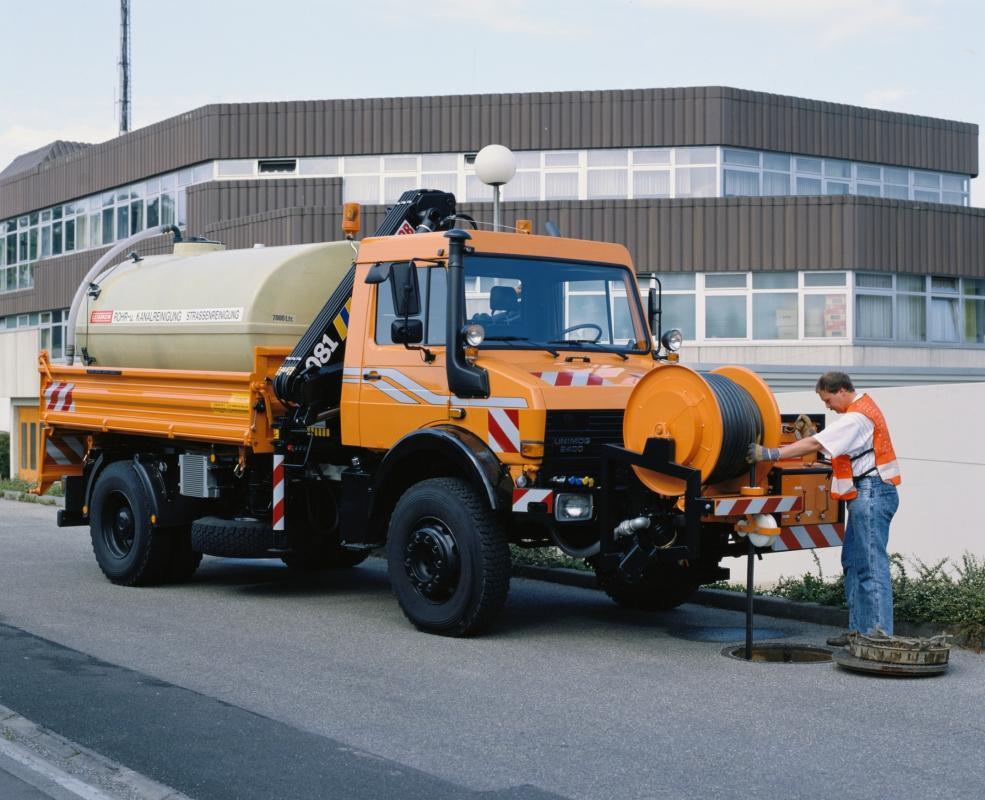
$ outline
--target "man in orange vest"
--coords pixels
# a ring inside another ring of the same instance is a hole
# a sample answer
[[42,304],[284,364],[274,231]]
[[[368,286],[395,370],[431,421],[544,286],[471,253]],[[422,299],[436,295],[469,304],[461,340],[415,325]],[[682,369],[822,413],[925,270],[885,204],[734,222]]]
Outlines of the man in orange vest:
[[[850,629],[870,635],[880,632],[891,636],[893,632],[893,606],[890,567],[887,549],[890,523],[898,507],[897,489],[901,476],[885,419],[875,402],[865,393],[857,393],[849,376],[841,372],[832,371],[820,376],[815,389],[825,406],[841,416],[820,432],[779,448],[766,448],[756,443],[749,444],[747,458],[751,462],[794,458],[821,450],[832,459],[832,497],[848,501],[848,520],[842,554]],[[833,646],[847,646],[846,634],[827,640]]]

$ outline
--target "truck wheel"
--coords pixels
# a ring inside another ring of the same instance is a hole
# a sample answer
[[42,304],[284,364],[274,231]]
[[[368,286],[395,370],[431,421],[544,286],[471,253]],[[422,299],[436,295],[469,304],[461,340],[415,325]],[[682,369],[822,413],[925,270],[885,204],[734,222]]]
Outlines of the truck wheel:
[[281,556],[281,560],[290,568],[299,572],[306,572],[326,570],[336,570],[352,568],[363,562],[370,554],[369,550],[352,551],[343,549],[337,545],[318,544],[297,548],[290,553]]
[[640,581],[632,583],[628,581],[620,574],[597,574],[598,583],[610,598],[622,607],[643,611],[668,611],[687,601],[702,584],[689,574],[687,568],[662,566],[649,568]]
[[127,462],[117,462],[108,466],[98,479],[90,504],[90,531],[93,550],[98,564],[107,578],[115,584],[131,586],[152,584],[165,581],[173,550],[173,542],[167,531],[155,529],[149,521],[150,503],[143,486],[132,465]]
[[490,625],[503,607],[508,593],[510,573],[510,553],[503,528],[479,494],[464,479],[436,478],[418,483],[406,491],[397,503],[390,520],[387,547],[388,569],[393,590],[406,617],[420,630],[441,635],[462,636],[478,633]]

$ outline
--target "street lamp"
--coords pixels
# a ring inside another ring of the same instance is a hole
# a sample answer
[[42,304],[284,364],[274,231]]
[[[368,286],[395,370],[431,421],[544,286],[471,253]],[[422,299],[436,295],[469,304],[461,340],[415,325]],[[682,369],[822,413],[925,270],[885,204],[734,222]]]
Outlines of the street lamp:
[[515,174],[516,170],[515,159],[512,152],[507,147],[496,144],[492,144],[484,147],[477,153],[474,164],[477,176],[482,182],[493,187],[493,229],[498,230],[500,226],[500,186],[509,182]]

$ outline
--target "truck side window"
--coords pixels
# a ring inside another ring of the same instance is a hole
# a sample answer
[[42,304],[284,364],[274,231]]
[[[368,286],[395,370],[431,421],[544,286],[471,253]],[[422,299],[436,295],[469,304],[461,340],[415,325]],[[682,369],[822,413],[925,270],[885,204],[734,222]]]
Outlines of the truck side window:
[[[442,267],[419,266],[418,271],[418,280],[422,297],[422,313],[411,318],[421,319],[424,324],[425,334],[424,344],[445,344],[446,294],[446,270]],[[391,324],[397,318],[394,314],[390,289],[387,284],[377,284],[376,289],[376,325],[375,340],[377,344],[389,345],[393,343],[391,337]]]

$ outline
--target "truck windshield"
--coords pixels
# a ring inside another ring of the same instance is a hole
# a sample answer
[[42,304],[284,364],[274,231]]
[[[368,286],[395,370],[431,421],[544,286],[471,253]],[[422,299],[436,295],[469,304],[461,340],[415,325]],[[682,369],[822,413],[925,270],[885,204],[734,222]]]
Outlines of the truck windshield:
[[485,347],[494,348],[507,341],[510,347],[601,350],[624,352],[646,352],[648,336],[644,331],[639,293],[633,272],[621,266],[491,255],[469,255],[465,260],[466,322],[482,324],[486,333]]

